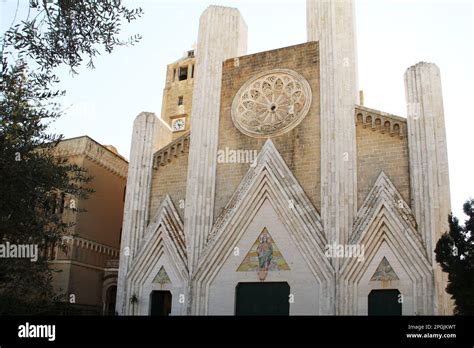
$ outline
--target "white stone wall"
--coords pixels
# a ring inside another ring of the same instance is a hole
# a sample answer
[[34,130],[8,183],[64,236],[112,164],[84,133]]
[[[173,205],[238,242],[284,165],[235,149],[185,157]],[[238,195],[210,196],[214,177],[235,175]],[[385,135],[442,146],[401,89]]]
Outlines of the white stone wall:
[[[150,311],[150,293],[155,290],[170,291],[172,295],[172,303],[170,315],[186,315],[186,306],[185,302],[180,302],[180,296],[186,294],[186,284],[182,282],[180,276],[176,273],[175,268],[176,266],[169,262],[168,258],[164,254],[150,269],[146,278],[141,285],[138,293],[140,300],[138,304],[138,310],[137,314],[142,315],[149,315]],[[171,282],[161,285],[153,282],[156,275],[162,266],[163,266]]]
[[[428,315],[433,314],[432,290],[433,286],[433,276],[430,263],[427,258],[422,241],[410,216],[412,212],[388,177],[382,171],[359,211],[354,226],[354,231],[349,244],[360,244],[364,249],[364,261],[360,262],[353,258],[343,259],[338,286],[338,300],[341,313],[350,315],[367,314],[367,297],[371,289],[384,288],[398,289],[404,297],[403,313],[421,314]],[[385,256],[399,277],[399,281],[390,283],[374,282],[370,280],[380,261]]]
[[[370,260],[364,260],[368,265],[359,282],[357,285],[357,314],[362,315],[368,315],[368,296],[372,290],[385,289],[397,289],[403,297],[401,298],[402,306],[402,315],[413,315],[417,314],[417,310],[414,299],[414,285],[407,272],[403,267],[386,242],[383,242],[374,257]],[[372,281],[370,280],[383,258],[384,256],[390,264],[400,280],[384,281]]]
[[288,231],[270,203],[266,201],[257,213],[255,217],[245,229],[243,236],[236,245],[239,249],[239,255],[235,256],[232,249],[222,266],[216,269],[217,274],[210,285],[208,315],[235,315],[235,299],[236,287],[239,282],[259,282],[258,272],[235,272],[242,262],[264,228],[266,228],[289,266],[290,271],[269,271],[264,282],[287,282],[290,287],[290,293],[294,298],[294,303],[290,303],[290,315],[313,315],[322,314],[319,307],[320,286],[291,237],[292,233]]

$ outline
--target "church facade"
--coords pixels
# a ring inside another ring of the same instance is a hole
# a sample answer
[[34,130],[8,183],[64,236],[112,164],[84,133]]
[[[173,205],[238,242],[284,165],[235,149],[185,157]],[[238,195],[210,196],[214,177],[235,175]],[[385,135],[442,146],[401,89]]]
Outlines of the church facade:
[[126,193],[117,290],[117,312],[122,315],[357,315],[426,315],[451,313],[451,303],[445,291],[446,277],[435,262],[434,249],[437,241],[447,228],[450,200],[446,139],[439,69],[432,63],[417,63],[405,71],[407,118],[364,107],[358,91],[354,7],[351,1],[307,0],[307,25],[308,43],[247,55],[247,26],[237,9],[211,5],[201,16],[196,50],[168,66],[161,118],[145,111],[137,117],[134,124]]

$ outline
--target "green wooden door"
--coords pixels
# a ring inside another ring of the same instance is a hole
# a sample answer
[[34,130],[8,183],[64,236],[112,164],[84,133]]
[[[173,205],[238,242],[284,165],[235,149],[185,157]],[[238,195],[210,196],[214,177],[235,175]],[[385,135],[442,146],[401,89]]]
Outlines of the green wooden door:
[[395,289],[388,289],[386,290],[372,290],[368,298],[368,315],[380,316],[381,315],[389,315],[398,316],[402,315],[402,304],[400,300],[400,292]]
[[236,302],[235,315],[289,315],[289,302],[290,288],[287,282],[260,282],[256,283],[239,283],[236,288]]

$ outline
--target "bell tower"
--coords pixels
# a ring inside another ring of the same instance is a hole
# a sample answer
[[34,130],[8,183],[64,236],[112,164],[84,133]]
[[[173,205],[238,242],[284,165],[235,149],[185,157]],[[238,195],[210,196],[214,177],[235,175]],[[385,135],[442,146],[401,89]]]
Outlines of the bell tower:
[[179,137],[190,130],[190,119],[192,107],[192,97],[194,84],[195,64],[195,50],[192,49],[185,52],[182,58],[167,66],[166,82],[163,95],[161,118],[171,129],[172,134],[171,141]]

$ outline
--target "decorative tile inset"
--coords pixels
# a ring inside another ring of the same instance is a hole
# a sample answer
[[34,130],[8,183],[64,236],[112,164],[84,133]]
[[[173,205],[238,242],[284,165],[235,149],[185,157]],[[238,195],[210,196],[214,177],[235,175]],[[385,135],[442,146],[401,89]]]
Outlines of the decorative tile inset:
[[160,269],[158,272],[153,281],[153,283],[157,283],[161,285],[168,284],[166,283],[171,283],[170,279],[168,275],[163,266],[162,265]]
[[265,227],[238,268],[237,272],[258,272],[259,274],[260,280],[264,280],[268,271],[280,271],[291,270],[266,228]]
[[382,281],[399,280],[399,279],[397,275],[388,261],[384,256],[383,258],[373,275],[371,279],[371,281]]

